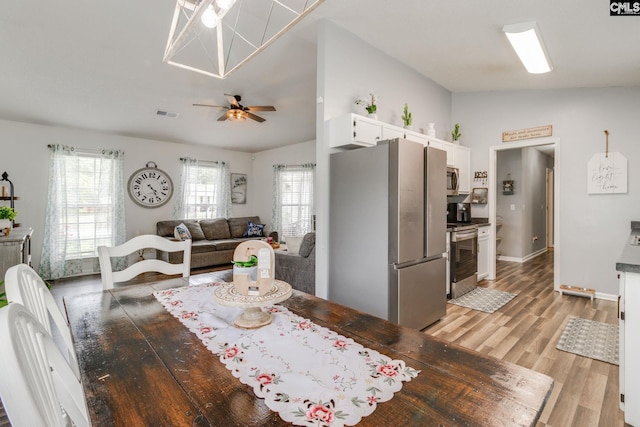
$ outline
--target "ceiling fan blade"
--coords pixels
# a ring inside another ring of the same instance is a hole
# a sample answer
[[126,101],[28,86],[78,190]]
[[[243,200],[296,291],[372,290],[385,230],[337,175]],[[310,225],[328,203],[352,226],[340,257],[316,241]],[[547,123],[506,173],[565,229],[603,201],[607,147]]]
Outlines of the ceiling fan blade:
[[217,108],[227,108],[229,107],[223,106],[214,105],[204,104],[199,104],[195,103],[191,105],[196,106],[210,107]]
[[264,122],[265,120],[265,119],[261,117],[251,113],[252,112],[245,111],[246,116],[256,121],[260,122]]
[[224,94],[230,104],[237,107],[239,106],[239,100],[236,98],[239,98],[239,96],[235,95]]
[[229,117],[229,111],[227,111],[218,118],[217,121],[226,121]]
[[245,108],[248,111],[276,111],[276,108],[273,106],[249,106]]

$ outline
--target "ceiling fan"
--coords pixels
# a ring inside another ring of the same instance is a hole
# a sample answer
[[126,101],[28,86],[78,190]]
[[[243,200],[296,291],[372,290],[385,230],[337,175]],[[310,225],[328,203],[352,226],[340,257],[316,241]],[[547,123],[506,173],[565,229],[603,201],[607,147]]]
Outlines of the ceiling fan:
[[226,109],[226,112],[218,118],[218,121],[224,121],[228,119],[235,120],[243,120],[249,118],[259,122],[264,122],[265,119],[253,113],[255,111],[276,111],[275,106],[244,106],[240,103],[242,99],[240,95],[233,95],[225,94],[229,102],[229,106],[223,106],[204,104],[192,104],[195,106],[200,106]]

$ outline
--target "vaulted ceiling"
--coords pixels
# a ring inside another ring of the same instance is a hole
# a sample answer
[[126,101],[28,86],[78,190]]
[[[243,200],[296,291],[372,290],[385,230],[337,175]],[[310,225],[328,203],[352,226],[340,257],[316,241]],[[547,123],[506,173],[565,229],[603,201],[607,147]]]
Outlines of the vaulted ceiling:
[[[0,119],[94,130],[124,135],[252,152],[315,139],[316,29],[319,19],[329,19],[453,92],[518,90],[581,87],[640,86],[640,16],[610,17],[608,3],[588,3],[570,0],[560,2],[524,0],[449,1],[403,0],[327,0],[284,36],[223,81],[161,63],[175,4],[174,0],[140,0],[129,2],[98,2],[59,0],[42,2],[4,2],[0,16]],[[544,75],[527,75],[501,31],[502,25],[537,20],[555,69]],[[224,104],[224,93],[241,94],[245,105],[275,105],[278,111],[261,113],[266,122],[216,122],[221,110],[193,107],[192,103]],[[180,113],[177,119],[157,117],[156,109]]]

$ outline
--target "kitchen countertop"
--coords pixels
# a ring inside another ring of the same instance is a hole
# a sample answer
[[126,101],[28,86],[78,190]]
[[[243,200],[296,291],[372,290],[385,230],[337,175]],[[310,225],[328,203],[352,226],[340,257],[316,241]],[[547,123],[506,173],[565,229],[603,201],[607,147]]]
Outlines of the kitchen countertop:
[[490,224],[489,219],[487,218],[472,218],[470,222],[466,223],[456,223],[458,224],[451,223],[447,223],[447,227],[446,231],[449,232],[453,232],[457,225],[458,226],[462,226],[462,227],[466,226],[475,225],[479,227],[489,226]]
[[636,244],[632,244],[640,235],[640,221],[631,221],[631,230],[628,238],[626,242],[619,260],[616,264],[616,271],[636,273],[640,273],[640,245]]

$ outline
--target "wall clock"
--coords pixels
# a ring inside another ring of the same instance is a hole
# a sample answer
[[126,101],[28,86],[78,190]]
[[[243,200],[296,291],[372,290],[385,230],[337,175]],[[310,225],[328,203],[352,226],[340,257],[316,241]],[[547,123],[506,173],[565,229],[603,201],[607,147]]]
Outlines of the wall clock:
[[130,176],[127,187],[129,195],[134,202],[140,206],[147,208],[153,208],[162,206],[168,202],[172,195],[173,191],[173,184],[171,179],[167,173],[157,168],[156,162],[151,161],[143,168],[136,171]]

